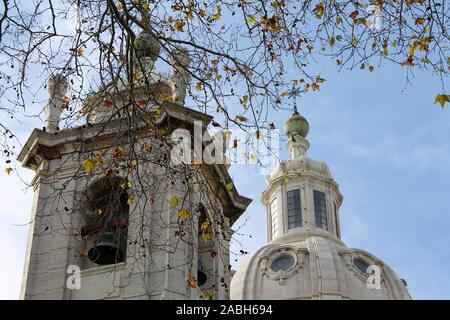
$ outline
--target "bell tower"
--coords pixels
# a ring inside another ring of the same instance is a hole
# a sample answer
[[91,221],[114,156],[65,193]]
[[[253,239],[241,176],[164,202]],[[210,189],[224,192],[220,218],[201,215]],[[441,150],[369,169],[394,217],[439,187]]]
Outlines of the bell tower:
[[[60,130],[59,123],[67,98],[68,82],[62,74],[52,77],[49,82],[50,98],[46,110],[47,119],[45,129],[34,129],[18,157],[23,166],[36,172],[32,183],[35,195],[32,209],[21,295],[21,299],[227,299],[229,295],[229,243],[232,225],[245,210],[251,200],[240,195],[234,187],[230,188],[231,179],[224,164],[174,164],[172,151],[180,139],[174,139],[174,132],[179,129],[190,134],[199,126],[203,136],[212,119],[209,115],[184,107],[184,101],[189,80],[188,71],[190,59],[187,50],[178,47],[170,53],[173,70],[172,78],[156,71],[154,62],[160,54],[160,44],[145,30],[134,41],[135,58],[137,62],[134,66],[141,76],[134,78],[132,84],[124,77],[85,99],[82,112],[87,118],[87,124]],[[194,153],[190,147],[185,152]]]

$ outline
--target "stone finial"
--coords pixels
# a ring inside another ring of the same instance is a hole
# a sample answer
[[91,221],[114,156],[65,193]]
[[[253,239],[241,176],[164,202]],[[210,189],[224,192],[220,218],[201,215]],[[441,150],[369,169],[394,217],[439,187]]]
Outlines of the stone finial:
[[173,101],[179,104],[184,104],[186,95],[186,89],[191,80],[191,76],[188,69],[191,59],[187,49],[181,47],[177,47],[171,52],[170,59],[173,69],[173,74],[172,78],[174,86],[173,91]]
[[65,77],[61,73],[56,73],[49,78],[48,85],[48,91],[50,96],[47,104],[44,109],[45,115],[46,116],[45,123],[45,127],[48,132],[57,132],[61,114],[63,109],[64,98],[67,92],[69,85]]
[[156,61],[160,54],[161,48],[160,42],[147,31],[143,31],[138,34],[133,43],[135,51],[134,53],[136,57],[140,62],[145,70],[146,71],[150,71],[153,69],[155,61]]

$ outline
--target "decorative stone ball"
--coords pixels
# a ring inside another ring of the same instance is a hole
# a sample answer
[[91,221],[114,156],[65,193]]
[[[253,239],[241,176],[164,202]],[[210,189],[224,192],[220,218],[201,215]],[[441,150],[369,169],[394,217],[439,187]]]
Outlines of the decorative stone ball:
[[287,136],[291,136],[295,134],[299,134],[301,136],[305,138],[308,134],[309,130],[309,124],[307,120],[297,112],[294,112],[290,119],[286,122],[284,126],[284,130]]
[[154,62],[158,57],[161,51],[161,47],[157,39],[154,38],[149,32],[143,31],[136,37],[134,41],[134,45],[136,52],[136,56],[139,58],[146,57],[150,57]]

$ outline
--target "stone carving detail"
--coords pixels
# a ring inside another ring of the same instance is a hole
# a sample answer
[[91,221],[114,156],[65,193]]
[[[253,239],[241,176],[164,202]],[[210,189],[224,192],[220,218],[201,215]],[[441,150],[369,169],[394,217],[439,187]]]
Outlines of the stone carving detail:
[[184,48],[178,47],[172,51],[170,57],[170,61],[172,65],[173,69],[173,73],[172,80],[174,88],[173,89],[173,102],[180,104],[184,104],[186,95],[186,89],[191,81],[191,76],[188,70],[189,65],[191,61],[188,51]]
[[359,250],[344,249],[338,252],[339,256],[343,259],[344,264],[347,268],[350,271],[356,276],[363,281],[367,281],[368,275],[363,273],[355,267],[353,260],[358,258],[362,258],[366,261],[372,265],[375,265],[383,269],[383,263],[375,259],[370,255],[363,251]]
[[[279,285],[284,285],[287,279],[291,277],[298,272],[300,268],[303,268],[306,258],[309,254],[308,249],[306,248],[295,248],[288,246],[277,246],[262,256],[259,262],[260,264],[260,270],[267,278],[278,282]],[[294,258],[294,262],[292,266],[286,270],[281,270],[277,272],[273,271],[270,267],[273,261],[282,255],[286,254],[290,255]]]
[[58,73],[53,75],[49,78],[48,85],[48,92],[50,96],[47,104],[44,109],[45,117],[45,127],[48,132],[57,132],[61,114],[63,109],[64,98],[67,92],[69,86],[67,81],[65,77],[61,74]]

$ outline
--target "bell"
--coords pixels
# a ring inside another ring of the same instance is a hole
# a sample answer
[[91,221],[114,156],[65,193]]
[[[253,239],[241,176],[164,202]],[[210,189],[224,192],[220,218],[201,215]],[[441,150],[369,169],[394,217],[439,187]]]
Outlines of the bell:
[[88,256],[90,260],[97,264],[102,265],[114,264],[114,263],[123,261],[124,257],[124,253],[121,247],[118,233],[119,231],[111,228],[107,228],[97,234],[97,239],[95,244],[88,252]]

